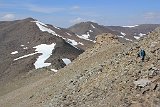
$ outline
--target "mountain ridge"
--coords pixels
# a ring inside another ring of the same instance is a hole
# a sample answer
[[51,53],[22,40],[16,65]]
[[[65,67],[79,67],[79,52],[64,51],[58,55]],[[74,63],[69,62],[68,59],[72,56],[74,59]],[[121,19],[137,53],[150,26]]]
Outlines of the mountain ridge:
[[[88,38],[89,36],[91,40],[95,40],[95,37],[100,34],[105,33],[111,33],[117,35],[117,36],[121,42],[130,42],[135,41],[141,38],[146,36],[149,33],[155,29],[155,28],[160,27],[160,24],[143,24],[132,26],[108,26],[100,25],[97,23],[92,22],[88,21],[89,22],[82,22],[74,25],[68,28],[70,30],[75,33],[79,35],[79,36],[88,35]],[[93,26],[94,24],[94,28]]]
[[[1,68],[0,77],[0,84],[4,84],[13,79],[17,76],[30,71],[31,70],[36,68],[35,63],[36,65],[40,63],[45,66],[41,66],[46,68],[46,65],[50,65],[52,63],[52,69],[59,69],[65,66],[66,65],[62,60],[63,58],[67,58],[71,60],[72,61],[76,57],[83,52],[83,50],[76,47],[70,43],[70,44],[61,37],[56,34],[57,33],[50,29],[56,29],[55,27],[51,28],[50,28],[46,25],[40,22],[33,22],[37,20],[32,18],[28,18],[26,19],[0,23],[0,26],[4,26],[0,30],[0,50],[1,48],[0,57],[0,70]],[[41,62],[36,61],[42,57],[45,57],[49,55],[47,54],[49,54],[50,58],[49,57],[50,63],[44,61],[44,62],[45,63]],[[47,47],[52,48],[51,53],[48,53],[47,53],[49,49],[48,50],[44,48],[44,45],[47,49]],[[52,46],[53,42],[56,46]],[[64,50],[62,54],[60,50]],[[64,34],[66,32],[60,31]],[[48,31],[52,32],[53,33],[49,33]],[[58,34],[62,34],[60,33],[58,32]],[[53,50],[56,49],[56,51]],[[45,50],[46,52],[43,51]],[[52,55],[51,57],[50,54]]]
[[[155,28],[151,26],[151,29],[142,32],[145,27],[140,30],[138,26],[121,28],[113,27],[109,28],[90,22],[85,27],[83,22],[84,30],[82,29],[82,35],[71,31],[70,30],[46,24],[31,18],[27,18],[27,19],[0,23],[3,27],[0,31],[0,70],[1,68],[0,77],[0,105],[6,107],[14,106],[19,107],[24,106],[73,106],[77,107],[78,106],[82,107],[87,106],[95,107],[96,106],[101,107],[106,106],[135,107],[152,106],[150,105],[158,106],[160,105],[159,92],[160,87],[159,84],[160,59],[159,55],[160,51],[159,49],[160,45],[160,27],[151,32],[148,32]],[[143,48],[146,52],[146,55],[144,63],[137,57],[138,51]],[[126,38],[130,35],[125,31],[130,31],[132,35],[136,30],[137,34],[132,36],[132,38]],[[98,31],[97,35],[90,38],[91,35],[95,29]],[[39,58],[47,58],[40,63],[36,63]],[[36,64],[41,65],[45,65],[43,68],[37,69]],[[113,101],[114,98],[117,102]],[[137,39],[133,37],[137,36]],[[120,39],[124,39],[121,42]],[[116,31],[112,30],[116,29]]]
[[[94,47],[87,50],[83,53],[69,65],[62,69],[57,73],[41,79],[41,80],[20,88],[19,89],[0,97],[0,104],[3,106],[13,106],[13,105],[18,107],[23,105],[24,107],[33,106],[37,107],[42,106],[57,106],[82,107],[86,106],[95,107],[95,106],[102,107],[106,106],[133,107],[141,107],[145,106],[150,107],[155,106],[155,107],[160,105],[159,91],[160,87],[159,83],[160,67],[159,69],[160,61],[160,55],[159,57],[160,49],[159,50],[160,42],[160,27],[154,31],[150,33],[147,37],[142,39],[135,43],[131,43],[111,42],[116,40],[115,35],[108,34],[104,34],[96,38],[101,41],[99,42]],[[137,54],[142,47],[146,52],[146,57],[144,62],[141,62],[141,59],[137,57]],[[109,44],[106,40],[111,41]],[[106,35],[111,35],[107,37]]]

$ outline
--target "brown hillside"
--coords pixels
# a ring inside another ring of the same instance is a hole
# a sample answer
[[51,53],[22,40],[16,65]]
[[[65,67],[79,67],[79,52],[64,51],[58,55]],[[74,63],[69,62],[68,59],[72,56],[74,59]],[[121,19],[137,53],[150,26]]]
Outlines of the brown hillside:
[[[101,42],[97,44],[92,48],[87,50],[77,58],[77,59],[54,75],[51,75],[31,84],[27,85],[0,97],[0,105],[3,107],[53,107],[159,107],[160,105],[160,42],[160,27],[153,32],[148,35],[148,37],[138,41],[137,43],[128,43],[124,44],[117,42],[117,40],[114,36],[110,36],[103,38],[103,35],[111,35],[109,34],[104,34],[98,38]],[[146,52],[146,57],[144,62],[141,62],[140,58],[137,57],[137,54],[142,47]],[[102,42],[106,40],[114,42],[107,43],[109,42]]]

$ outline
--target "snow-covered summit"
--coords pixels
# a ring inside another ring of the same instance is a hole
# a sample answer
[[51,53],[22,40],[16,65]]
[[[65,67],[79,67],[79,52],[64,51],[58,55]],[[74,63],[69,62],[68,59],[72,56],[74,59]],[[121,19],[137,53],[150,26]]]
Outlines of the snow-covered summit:
[[138,26],[140,25],[134,25],[130,26],[121,26],[124,27],[133,28]]

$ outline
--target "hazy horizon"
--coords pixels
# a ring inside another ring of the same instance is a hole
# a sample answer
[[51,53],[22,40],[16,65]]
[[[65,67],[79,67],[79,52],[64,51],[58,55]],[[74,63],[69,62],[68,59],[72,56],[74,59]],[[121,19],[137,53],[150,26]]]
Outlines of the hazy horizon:
[[121,0],[122,1],[114,0],[109,1],[103,0],[67,0],[69,1],[63,0],[60,1],[50,0],[41,1],[37,0],[27,0],[23,1],[15,0],[9,1],[11,0],[0,0],[0,21],[8,21],[27,18],[27,17],[31,17],[46,23],[62,27],[68,27],[80,22],[92,21],[98,23],[102,25],[111,26],[117,25],[118,26],[136,25],[139,24],[159,24],[160,22],[160,1],[158,0],[150,1],[152,0],[133,0],[135,1]]

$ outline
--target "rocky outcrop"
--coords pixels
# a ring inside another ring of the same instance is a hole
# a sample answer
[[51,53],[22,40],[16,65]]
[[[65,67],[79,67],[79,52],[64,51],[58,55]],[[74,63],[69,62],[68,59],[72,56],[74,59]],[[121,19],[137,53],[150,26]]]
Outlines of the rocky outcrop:
[[99,44],[103,44],[108,43],[106,44],[118,43],[118,37],[117,36],[110,33],[103,33],[103,34],[96,36],[96,43]]

